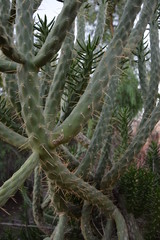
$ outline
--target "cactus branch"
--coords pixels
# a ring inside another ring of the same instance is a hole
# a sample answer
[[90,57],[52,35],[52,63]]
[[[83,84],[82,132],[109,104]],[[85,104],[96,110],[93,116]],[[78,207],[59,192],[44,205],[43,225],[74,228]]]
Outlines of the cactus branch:
[[158,53],[160,52],[159,45],[159,40],[158,25],[157,21],[155,21],[157,11],[155,14],[153,14],[150,25],[150,37],[151,55],[151,76],[148,88],[148,92],[144,107],[144,111],[143,118],[139,127],[142,127],[144,123],[150,116],[154,107],[156,106],[158,91],[158,87],[160,80],[160,55],[156,53]]
[[6,60],[0,60],[0,72],[11,74],[16,72],[17,68],[17,64],[13,62]]
[[44,171],[45,171],[48,178],[51,183],[55,184],[61,188],[72,193],[94,205],[98,206],[101,210],[103,210],[105,214],[112,216],[113,218],[116,222],[118,231],[119,239],[121,240],[128,239],[128,234],[126,230],[126,225],[122,215],[121,214],[118,209],[107,196],[104,195],[99,191],[85,182],[81,179],[76,177],[75,175],[68,171],[68,170],[59,160],[54,154],[54,156],[46,152],[45,151],[41,157],[41,164]]
[[49,34],[44,44],[36,56],[34,60],[34,64],[38,67],[41,67],[49,61],[50,61],[53,56],[58,52],[67,33],[70,29],[73,22],[77,14],[77,12],[80,7],[84,1],[85,0],[72,0],[72,2],[71,2],[68,0],[66,0],[63,7],[61,12],[59,15],[53,28]]
[[103,178],[101,183],[101,187],[104,191],[108,189],[106,188],[110,188],[112,189],[116,182],[124,172],[129,165],[133,162],[134,158],[135,155],[138,154],[139,151],[141,147],[142,147],[150,133],[151,133],[154,127],[159,120],[160,118],[160,102],[155,109],[153,111],[151,116],[139,130],[129,146],[122,157]]
[[35,153],[33,153],[26,161],[17,172],[14,173],[12,177],[5,182],[0,188],[0,207],[4,205],[10,197],[12,197],[16,192],[23,184],[25,181],[30,175],[36,166],[38,162],[39,158],[37,154]]
[[[67,141],[77,134],[83,125],[87,121],[89,117],[102,103],[103,96],[107,85],[112,75],[118,66],[118,63],[120,59],[122,54],[132,27],[136,16],[138,14],[142,1],[137,2],[133,2],[127,1],[126,8],[122,19],[111,43],[106,53],[104,53],[102,60],[101,60],[93,77],[85,92],[81,98],[78,105],[74,109],[67,119],[55,130],[52,137],[57,140],[54,141],[53,144],[58,144],[63,143]],[[128,16],[131,12],[132,17],[128,22]],[[127,11],[127,15],[125,14]],[[59,137],[63,135],[63,137]],[[105,70],[105,75],[104,73]]]
[[65,231],[67,227],[68,221],[68,217],[64,214],[60,214],[59,216],[59,220],[57,225],[55,229],[54,230],[53,234],[51,235],[50,240],[64,240],[64,237]]
[[94,235],[92,231],[92,229],[90,223],[91,214],[92,210],[92,206],[88,203],[85,200],[84,203],[82,211],[81,224],[81,229],[83,236],[85,240],[95,240],[99,239],[95,236]]
[[50,90],[47,98],[44,112],[45,116],[45,121],[48,128],[48,129],[52,129],[55,125],[55,119],[57,115],[56,114],[60,108],[60,103],[65,83],[65,80],[70,66],[74,44],[74,33],[73,29],[74,27],[74,23],[71,29],[67,34],[61,49],[61,53],[59,61],[57,67],[55,71],[54,78],[51,84]]
[[101,0],[100,3],[98,14],[97,19],[97,23],[93,39],[94,42],[95,37],[96,39],[98,35],[99,38],[101,42],[104,33],[105,23],[105,15],[107,6],[107,2],[108,1],[104,0],[105,1]]
[[41,207],[42,196],[41,181],[41,168],[39,164],[35,167],[34,172],[34,178],[33,195],[33,202],[32,206],[33,210],[33,214],[34,220],[40,230],[44,232],[45,234],[49,235],[53,232],[47,228],[52,226],[46,226],[45,221],[43,214],[43,209]]
[[0,138],[4,141],[16,147],[21,148],[27,148],[29,147],[28,143],[28,139],[15,132],[9,128],[4,125],[4,124],[0,122]]
[[0,47],[5,56],[14,61],[18,63],[24,63],[25,61],[25,59],[22,54],[17,51],[19,50],[16,50],[16,48],[13,44],[11,40],[6,31],[6,30],[2,24],[1,20],[0,23]]

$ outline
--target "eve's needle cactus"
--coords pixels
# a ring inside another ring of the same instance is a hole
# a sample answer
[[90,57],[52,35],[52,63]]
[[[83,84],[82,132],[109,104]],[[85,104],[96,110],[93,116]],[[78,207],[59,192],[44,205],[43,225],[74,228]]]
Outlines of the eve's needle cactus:
[[[104,239],[109,228],[108,236],[111,236],[115,221],[116,237],[121,240],[129,239],[131,229],[127,228],[126,220],[111,193],[122,174],[132,162],[160,117],[159,103],[156,107],[159,77],[159,69],[158,22],[156,12],[158,8],[157,0],[130,0],[126,1],[125,7],[116,29],[112,31],[109,39],[105,43],[103,37],[105,33],[105,14],[108,7],[109,1],[101,0],[99,2],[95,33],[90,36],[87,43],[85,32],[87,28],[87,11],[90,11],[90,1],[76,0],[65,0],[62,9],[55,22],[46,35],[42,37],[44,23],[41,28],[35,28],[39,32],[40,46],[35,52],[34,24],[33,16],[42,1],[24,0],[8,1],[0,0],[0,45],[1,49],[0,70],[6,83],[3,87],[8,100],[14,108],[17,116],[21,119],[24,134],[18,133],[0,117],[0,138],[10,144],[21,149],[25,148],[31,151],[31,155],[17,172],[0,187],[0,206],[2,207],[7,201],[20,187],[35,168],[33,195],[33,214],[35,222],[42,231],[50,235],[47,239],[64,239],[68,229],[78,225],[85,240],[90,239]],[[132,57],[132,53],[141,41],[148,23],[150,23],[151,59],[151,77],[148,91],[145,97],[143,122],[137,134],[128,146],[120,155],[119,160],[113,164],[109,160],[113,129],[112,119],[117,102],[117,90],[120,83],[119,79],[123,73],[123,63]],[[47,206],[54,207],[59,218],[57,226],[53,226],[53,234],[45,230],[45,208],[38,195],[41,183],[40,170],[47,178]],[[80,141],[77,135],[80,131],[79,137],[86,133],[88,119],[94,120],[98,114],[97,124],[93,131],[92,138],[87,140],[87,146],[81,137],[80,144],[85,145],[85,154],[81,154],[80,159],[76,159],[76,149],[72,150],[72,141]],[[90,220],[95,216],[95,211],[102,217],[103,216],[105,225],[103,237],[102,226],[99,228],[101,233],[98,232]],[[54,58],[60,49],[59,59]],[[52,72],[53,59],[56,66]],[[78,31],[75,39],[75,30],[76,26]],[[110,162],[110,171],[106,168]],[[43,19],[38,18],[42,24]],[[115,7],[118,2],[114,1]],[[100,50],[102,45],[103,51]]]

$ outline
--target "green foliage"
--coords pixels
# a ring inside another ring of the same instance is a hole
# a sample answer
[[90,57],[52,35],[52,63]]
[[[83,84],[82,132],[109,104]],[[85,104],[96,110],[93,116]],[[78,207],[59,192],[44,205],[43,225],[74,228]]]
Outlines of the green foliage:
[[128,211],[134,213],[135,217],[139,217],[141,216],[148,211],[148,206],[149,202],[151,205],[150,198],[151,194],[152,196],[153,190],[157,184],[157,178],[154,173],[146,169],[141,168],[137,169],[135,167],[131,167],[124,175],[121,179],[120,182],[120,190],[124,195],[126,199],[126,204]]
[[10,228],[6,228],[3,232],[0,237],[0,240],[18,240],[16,239],[25,240],[43,240],[44,238],[38,229],[32,228],[28,228],[27,225],[25,229],[25,227],[23,227],[19,230],[18,228],[18,230],[14,230]]
[[117,92],[117,105],[120,107],[128,107],[128,109],[130,109],[132,117],[133,117],[140,111],[142,107],[142,103],[143,103],[140,91],[138,87],[138,81],[136,77],[136,76],[131,69],[132,68],[127,68],[124,72],[120,81],[120,85]]
[[0,96],[0,121],[6,125],[8,127],[14,130],[14,131],[23,135],[24,134],[24,130],[23,129],[22,124],[18,118],[18,117],[15,112],[13,108],[8,102],[4,96],[2,96],[4,95]]
[[156,174],[149,170],[148,169],[131,167],[122,177],[119,184],[120,191],[125,197],[126,205],[128,212],[129,212],[133,213],[136,218],[140,218],[141,217],[143,218],[145,222],[144,226],[145,238],[147,240],[155,240],[159,239],[160,235],[160,230],[159,232],[160,226],[160,183],[159,179]]
[[6,230],[2,233],[4,234],[1,234],[0,240],[17,240],[17,236],[16,238],[15,233],[14,235],[11,229],[12,228],[7,228],[9,229],[4,229]]
[[25,240],[40,240],[44,239],[44,237],[40,230],[34,226],[32,228],[31,223],[31,217],[29,212],[31,211],[31,202],[27,194],[27,188],[23,186],[20,191],[23,199],[23,201],[20,208],[20,211],[18,211],[17,216],[21,221],[22,227],[18,226],[20,227],[15,228],[11,226],[10,228],[4,226],[3,229],[4,227],[3,233],[1,233],[1,235],[0,240],[18,240],[16,239]]
[[150,196],[150,204],[148,204],[148,211],[149,213],[147,217],[147,220],[145,238],[147,240],[158,240],[160,237],[160,184],[159,186],[155,186]]
[[[44,19],[44,20],[38,15],[37,14],[38,20],[34,25],[34,40],[35,54],[37,54],[39,50],[43,45],[45,42],[48,35],[52,29],[55,23],[55,18],[54,18],[48,23],[47,17],[45,14]],[[58,55],[59,54],[55,54],[49,63],[45,66],[41,68],[41,72],[40,85],[41,83],[40,92],[40,96],[42,97],[43,101],[43,107],[45,104],[46,96],[48,95],[50,84],[53,77],[57,59]]]
[[78,50],[75,49],[76,53],[75,52],[76,57],[73,61],[71,65],[69,73],[68,73],[64,91],[62,99],[64,100],[62,108],[63,113],[62,114],[61,121],[65,119],[71,112],[78,102],[80,98],[84,92],[88,84],[90,77],[90,75],[94,73],[96,67],[102,56],[104,52],[104,47],[99,50],[97,50],[98,44],[99,44],[99,40],[98,36],[92,43],[90,36],[89,36],[87,42],[79,43],[81,42],[77,41],[79,46]]
[[37,13],[38,20],[34,25],[34,36],[35,38],[34,45],[36,49],[36,54],[38,51],[38,49],[40,49],[44,43],[49,33],[53,27],[55,22],[55,18],[52,19],[50,23],[47,22],[47,18],[46,14],[44,17],[44,21]]
[[33,211],[31,210],[32,204],[31,206],[31,201],[28,196],[28,193],[27,188],[26,188],[23,186],[22,185],[21,192],[23,199],[23,203],[21,207],[22,211],[21,212],[20,219],[23,221],[21,222],[27,226],[26,227],[27,228],[23,228],[20,232],[20,236],[19,234],[20,239],[25,240],[29,240],[27,239],[33,240],[31,239],[39,240],[43,239],[43,237],[41,231],[37,228],[31,228],[26,225],[30,224],[31,218],[29,211]]
[[[145,34],[147,35],[143,37],[135,51],[132,53],[139,58],[142,62],[146,62],[150,59],[149,54],[150,53],[148,41],[148,34]],[[139,60],[135,61],[135,62],[139,62],[137,61]]]
[[128,146],[131,139],[131,135],[132,131],[131,126],[131,122],[132,118],[130,109],[127,107],[122,107],[120,108],[118,107],[115,112],[114,115],[114,126],[116,133],[116,137],[119,141],[119,144],[117,148],[115,149],[114,158],[117,161],[124,152]]
[[19,153],[19,152],[17,149],[10,145],[5,143],[5,142],[0,141],[0,181],[3,182],[10,178],[13,173],[18,169],[25,160],[28,154],[27,152],[23,152]]
[[159,174],[160,177],[160,153],[159,144],[158,146],[157,142],[152,141],[150,144],[149,148],[147,152],[147,155],[146,160],[151,170],[156,173]]

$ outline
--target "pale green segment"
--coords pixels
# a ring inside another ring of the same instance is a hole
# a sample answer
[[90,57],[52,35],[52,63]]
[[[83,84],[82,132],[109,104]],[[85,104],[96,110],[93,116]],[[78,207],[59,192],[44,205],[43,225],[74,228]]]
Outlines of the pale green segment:
[[121,175],[134,160],[134,156],[139,152],[141,148],[144,144],[149,135],[152,131],[157,122],[159,121],[160,117],[160,102],[155,109],[153,111],[151,116],[139,130],[138,132],[124,154],[119,160],[108,173],[104,176],[102,180],[101,187],[103,189],[107,189],[107,187],[113,188],[113,187],[118,179],[119,179]]
[[154,13],[156,14],[153,14],[150,25],[150,38],[151,56],[151,75],[149,84],[147,94],[146,100],[144,104],[144,112],[142,120],[140,126],[140,128],[143,127],[143,126],[145,122],[150,116],[152,112],[152,111],[156,105],[157,101],[158,93],[158,87],[160,80],[160,54],[156,54],[159,53],[160,53],[159,44],[159,43],[158,22],[155,20],[157,17],[157,12]]
[[60,109],[60,105],[61,99],[63,92],[64,87],[67,74],[69,70],[72,59],[72,54],[74,46],[74,24],[73,24],[72,28],[67,34],[61,49],[61,54],[55,71],[54,78],[51,84],[48,96],[46,100],[45,111],[44,109],[45,121],[48,129],[52,130],[55,125],[57,114]]
[[2,123],[0,121],[0,138],[4,141],[12,145],[13,146],[20,148],[26,148],[30,147],[28,145],[28,139],[20,135],[9,128]]
[[92,113],[99,108],[102,103],[104,94],[106,90],[106,87],[112,75],[118,66],[120,59],[120,57],[122,54],[134,22],[135,18],[139,12],[142,1],[128,1],[128,2],[124,11],[124,14],[118,28],[112,41],[99,64],[90,83],[89,84],[85,92],[81,98],[78,104],[74,109],[70,115],[53,133],[53,137],[59,139],[61,135],[61,140],[54,143],[60,142],[64,142],[76,135],[80,129],[82,125],[86,123]]
[[18,189],[22,186],[25,181],[30,175],[38,163],[39,158],[37,154],[35,153],[33,153],[26,161],[17,172],[14,173],[12,177],[5,182],[0,188],[0,207],[1,207],[7,202],[10,197],[14,196],[14,195]]
[[138,47],[139,52],[138,55],[138,67],[139,75],[141,90],[143,98],[144,102],[147,96],[148,85],[147,80],[146,64],[146,59],[144,55],[145,54],[144,49],[144,41],[143,38]]
[[15,73],[16,72],[17,64],[13,62],[11,62],[7,60],[3,59],[5,60],[0,59],[0,72],[11,74],[11,73]]
[[77,14],[77,12],[80,7],[84,1],[85,0],[75,0],[69,1],[71,0],[65,0],[64,5],[61,12],[58,16],[53,28],[49,34],[44,44],[38,53],[34,60],[34,64],[38,67],[40,67],[44,65],[49,61],[50,61],[53,56],[58,52],[61,47],[63,41],[68,31],[70,30],[72,23],[74,20]]
[[17,0],[16,3],[16,43],[18,50],[26,57],[24,58],[30,60],[32,59],[33,43],[33,1],[27,0]]
[[[76,172],[76,173],[84,176],[88,173],[88,168],[92,166],[94,164],[98,154],[103,146],[105,146],[106,141],[109,131],[111,118],[114,110],[114,106],[116,99],[116,90],[118,86],[119,78],[119,77],[122,72],[121,67],[122,67],[120,63],[119,69],[115,72],[110,81],[110,84],[107,91],[104,102],[101,114],[92,139],[91,143],[87,152]],[[139,43],[139,39],[142,37],[148,22],[149,22],[151,15],[150,17],[151,10],[152,8],[152,12],[154,11],[156,4],[152,2],[153,3],[149,3],[145,2],[143,10],[139,18],[139,21],[131,34],[126,48],[131,50],[130,46],[135,49],[138,43]],[[129,54],[129,50],[127,53],[126,51],[125,58]],[[152,6],[148,7],[148,4]],[[146,16],[147,13],[147,18]]]
[[104,33],[105,23],[106,12],[107,2],[102,0],[101,1],[99,8],[97,19],[97,23],[94,35],[94,37],[93,42],[95,38],[99,37],[99,41],[101,41]]
[[32,64],[33,50],[33,2],[29,0],[17,0],[17,6],[16,4],[17,9],[16,22],[16,33],[17,45],[20,52],[24,54],[26,58],[26,62],[21,66],[19,66],[18,71],[18,80],[19,96],[21,104],[22,112],[22,116],[24,120],[26,127],[26,131],[30,140],[32,148],[39,150],[41,146],[46,143],[46,136],[44,124],[44,119],[43,115],[42,102],[40,96],[40,90],[38,73],[38,69]]
[[[77,39],[81,44],[84,40],[85,42],[85,21],[86,9],[84,8],[86,4],[84,3],[83,3],[78,13],[77,18]],[[79,50],[79,46],[77,42],[75,43],[75,47],[78,51]]]

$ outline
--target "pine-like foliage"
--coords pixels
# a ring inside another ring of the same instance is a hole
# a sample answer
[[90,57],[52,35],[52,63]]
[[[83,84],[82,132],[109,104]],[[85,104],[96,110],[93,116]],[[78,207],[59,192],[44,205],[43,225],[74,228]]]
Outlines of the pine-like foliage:
[[36,54],[38,52],[38,48],[39,50],[43,45],[49,33],[53,27],[55,22],[55,18],[52,19],[51,22],[48,23],[47,21],[47,17],[45,14],[44,19],[44,20],[38,15],[37,14],[38,19],[34,25],[34,35],[35,39],[34,43],[35,49]]
[[25,134],[24,131],[23,126],[23,122],[21,122],[21,120],[17,115],[12,106],[11,106],[3,95],[0,95],[0,121],[6,125],[8,127],[14,130],[14,131],[23,135]]
[[117,108],[114,114],[114,122],[115,134],[118,141],[119,142],[117,147],[115,148],[114,153],[114,157],[113,157],[115,161],[118,161],[119,157],[123,155],[129,144],[131,140],[132,129],[131,128],[132,118],[130,109],[127,107],[120,107],[118,108]]
[[146,160],[149,166],[152,171],[160,176],[160,155],[159,144],[158,146],[157,142],[152,141],[149,146],[149,148],[147,152],[147,155]]
[[149,197],[149,201],[150,199],[148,206],[147,206],[149,214],[148,214],[147,218],[148,220],[146,224],[146,230],[145,239],[148,240],[158,240],[160,237],[160,181],[158,186],[156,185],[152,191]]
[[132,116],[133,117],[137,114],[140,109],[141,111],[143,100],[142,102],[142,98],[140,90],[138,87],[138,81],[136,76],[133,72],[132,69],[127,66],[123,71],[123,72],[122,76],[120,80],[120,84],[117,93],[117,102],[118,106],[122,107],[126,107],[129,109]]
[[155,176],[152,172],[142,168],[136,169],[135,167],[131,167],[128,171],[128,172],[124,174],[120,181],[120,191],[125,195],[127,208],[129,212],[133,212],[136,217],[139,217],[147,211],[148,203],[149,200],[157,180]]
[[160,194],[160,182],[158,177],[157,179],[157,175],[150,170],[144,168],[140,168],[138,169],[134,166],[133,166],[123,175],[121,179],[119,185],[121,195],[122,193],[125,197],[126,203],[126,207],[129,213],[133,213],[136,218],[144,217],[144,221],[143,225],[146,238],[144,239],[151,239],[155,240],[159,238],[160,234],[159,230],[160,228],[160,210],[159,212],[160,206],[160,202],[159,198]]
[[[48,36],[54,25],[55,21],[55,16],[48,24],[47,16],[45,15],[43,20],[39,15],[37,15],[38,19],[35,23],[34,26],[34,41],[35,53],[36,55],[45,42]],[[45,66],[41,68],[41,72],[38,74],[41,74],[40,85],[40,94],[42,99],[43,105],[45,105],[45,101],[48,94],[49,89],[51,82],[51,80],[53,77],[56,65],[57,57],[58,59],[58,54],[55,54],[49,63]]]
[[78,102],[80,98],[83,94],[87,86],[90,79],[90,75],[93,74],[95,69],[103,54],[105,46],[99,50],[97,50],[99,43],[99,39],[98,37],[92,41],[91,40],[90,36],[89,35],[87,43],[83,42],[81,43],[77,40],[79,48],[75,50],[75,58],[74,58],[69,71],[67,75],[67,78],[63,95],[62,100],[63,98],[61,122],[62,121],[66,120],[65,119],[71,112]]

